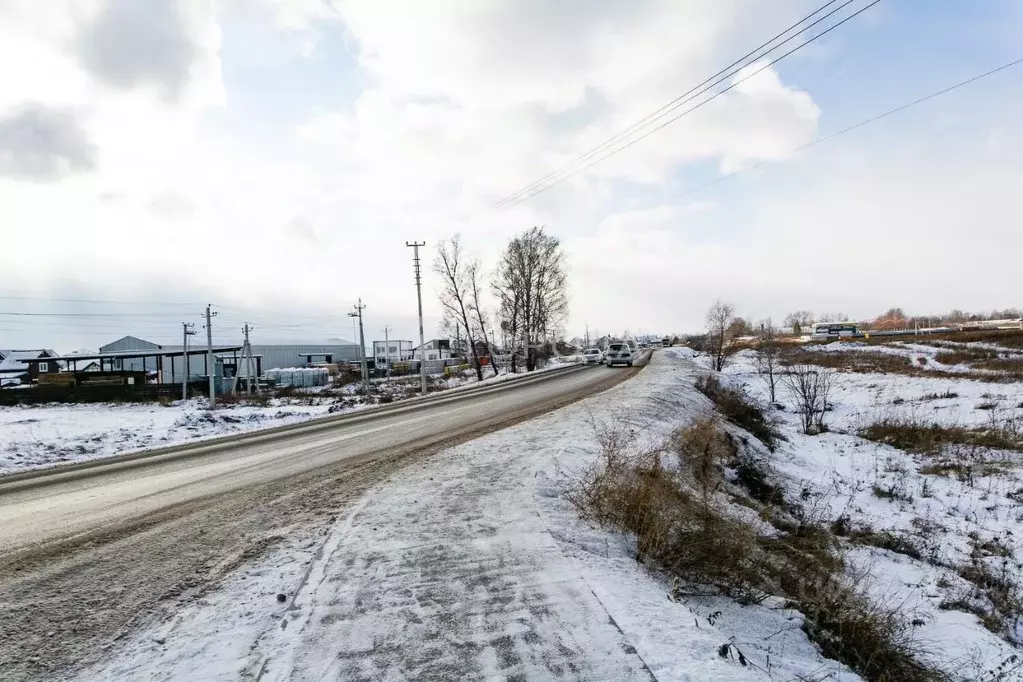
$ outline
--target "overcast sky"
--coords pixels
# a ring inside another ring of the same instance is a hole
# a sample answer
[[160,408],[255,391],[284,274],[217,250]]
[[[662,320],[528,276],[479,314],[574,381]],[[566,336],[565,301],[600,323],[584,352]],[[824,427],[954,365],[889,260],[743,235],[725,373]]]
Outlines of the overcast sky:
[[[217,305],[216,339],[236,341],[242,321],[255,324],[254,341],[352,338],[349,310],[360,295],[366,304],[366,338],[414,337],[415,296],[408,240],[424,240],[427,336],[437,328],[432,246],[456,233],[489,267],[510,235],[540,223],[564,241],[572,281],[569,334],[628,330],[658,333],[697,330],[707,307],[720,296],[754,319],[802,308],[866,317],[896,304],[916,313],[1022,305],[1019,269],[1023,240],[1019,211],[1023,66],[1013,69],[790,157],[790,149],[1023,55],[1023,4],[1010,0],[886,0],[829,35],[620,154],[508,211],[493,211],[491,204],[559,167],[679,95],[820,5],[816,1],[538,0],[220,0],[6,0],[0,4],[0,320],[0,347],[94,348],[126,333],[172,343],[208,301]],[[707,183],[767,159],[776,161],[705,188]]]

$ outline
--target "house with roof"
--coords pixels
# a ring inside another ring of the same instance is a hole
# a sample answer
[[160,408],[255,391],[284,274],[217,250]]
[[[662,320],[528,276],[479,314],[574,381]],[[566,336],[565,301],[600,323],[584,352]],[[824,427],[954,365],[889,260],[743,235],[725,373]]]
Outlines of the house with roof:
[[13,386],[31,384],[37,381],[40,374],[60,372],[64,367],[59,361],[45,362],[27,362],[43,358],[58,357],[57,353],[50,349],[25,350],[21,349],[0,349],[0,386]]

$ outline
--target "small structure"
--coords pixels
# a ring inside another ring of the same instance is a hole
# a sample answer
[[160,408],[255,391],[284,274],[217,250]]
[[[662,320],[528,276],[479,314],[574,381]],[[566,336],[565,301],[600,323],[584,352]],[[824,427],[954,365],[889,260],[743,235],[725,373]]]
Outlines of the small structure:
[[[166,381],[174,373],[175,365],[181,366],[184,357],[189,363],[195,362],[207,368],[204,374],[195,378],[189,376],[188,384],[193,391],[203,395],[207,389],[209,372],[207,348],[194,348],[187,352],[163,350],[130,350],[60,356],[46,356],[21,360],[38,372],[35,366],[58,366],[62,368],[61,377],[49,377],[32,388],[17,391],[17,402],[84,401],[101,401],[115,399],[133,399],[163,397],[180,397],[182,389],[180,381]],[[230,382],[226,381],[225,367],[238,366],[238,356],[241,346],[214,347],[214,368],[215,386],[218,392],[230,390]],[[163,370],[165,363],[170,365],[170,376]]]
[[450,339],[432,339],[421,346],[414,349],[412,359],[417,360],[421,360],[425,359],[426,361],[450,359],[452,355]]
[[15,386],[31,384],[37,382],[41,374],[53,373],[61,371],[62,365],[54,359],[57,355],[55,351],[48,349],[27,350],[7,349],[0,349],[0,386]]
[[390,339],[386,341],[373,341],[373,357],[375,361],[376,367],[386,367],[391,364],[398,363],[403,363],[413,359],[413,341]]

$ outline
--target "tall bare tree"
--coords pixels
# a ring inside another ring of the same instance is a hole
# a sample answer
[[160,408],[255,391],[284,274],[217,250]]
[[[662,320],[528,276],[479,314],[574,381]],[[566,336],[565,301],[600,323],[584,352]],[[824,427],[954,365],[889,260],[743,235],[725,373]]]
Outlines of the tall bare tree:
[[493,288],[499,302],[499,312],[502,322],[512,336],[513,369],[519,354],[523,355],[527,372],[536,369],[539,352],[559,330],[568,312],[567,276],[562,248],[559,240],[546,232],[543,227],[534,227],[511,239],[503,254],[493,282]]
[[442,289],[438,297],[444,312],[446,326],[454,325],[464,330],[468,347],[478,379],[482,381],[483,375],[477,343],[479,337],[476,332],[478,327],[473,310],[473,285],[469,274],[478,270],[478,266],[464,256],[460,236],[457,235],[440,244],[434,263],[434,271],[442,280]]
[[735,337],[737,326],[734,306],[719,300],[708,310],[706,317],[708,350],[711,354],[715,371],[722,371],[728,358],[735,351],[730,346],[731,342]]
[[760,342],[757,355],[757,369],[768,390],[771,404],[776,402],[776,389],[779,377],[779,362],[778,358],[780,350],[777,338],[778,331],[770,317],[760,323]]
[[472,257],[466,266],[466,278],[469,290],[471,314],[473,315],[473,322],[477,325],[476,329],[486,351],[494,376],[498,375],[497,365],[494,361],[494,354],[486,319],[487,315],[484,310],[484,306],[481,297],[481,289],[482,271],[478,259]]

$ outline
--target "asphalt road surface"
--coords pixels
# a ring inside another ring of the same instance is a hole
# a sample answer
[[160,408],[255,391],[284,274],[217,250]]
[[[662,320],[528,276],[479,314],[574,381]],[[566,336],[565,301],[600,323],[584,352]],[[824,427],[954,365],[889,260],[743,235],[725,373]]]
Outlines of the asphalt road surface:
[[255,434],[225,442],[178,448],[157,456],[135,457],[60,470],[43,476],[0,478],[0,602],[6,613],[0,624],[0,679],[52,678],[94,661],[134,627],[172,612],[177,605],[199,597],[235,566],[270,546],[288,532],[327,522],[368,487],[420,459],[449,446],[541,414],[618,383],[639,369],[575,368],[348,417],[267,434]]

